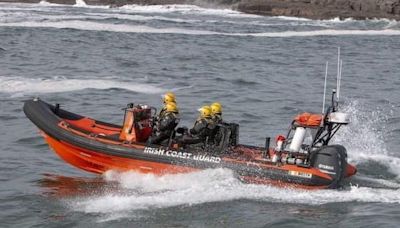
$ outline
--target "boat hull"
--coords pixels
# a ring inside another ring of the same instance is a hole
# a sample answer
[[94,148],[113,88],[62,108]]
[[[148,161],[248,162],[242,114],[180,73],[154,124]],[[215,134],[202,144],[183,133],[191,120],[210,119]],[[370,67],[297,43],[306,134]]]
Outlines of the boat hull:
[[[194,151],[187,148],[171,148],[155,145],[147,145],[143,143],[128,143],[113,137],[120,132],[121,126],[102,122],[62,110],[41,100],[32,100],[25,102],[24,111],[28,118],[39,128],[50,147],[66,162],[80,169],[97,174],[101,174],[109,170],[113,170],[122,172],[133,171],[144,173],[152,173],[157,175],[183,173],[191,172],[211,168],[225,168],[233,170],[238,177],[245,182],[259,184],[271,184],[280,186],[309,189],[334,188],[339,188],[343,179],[338,180],[317,168],[278,163],[273,163],[263,156],[265,149],[251,146],[239,145],[232,149],[229,153],[215,154],[209,151]],[[345,175],[347,177],[355,174],[356,170],[353,166],[348,165]]]
[[121,172],[130,171],[135,171],[145,173],[153,173],[159,175],[170,173],[173,174],[191,172],[198,170],[193,168],[174,165],[163,164],[158,162],[153,162],[137,159],[114,156],[96,152],[78,147],[68,143],[56,140],[49,136],[43,133],[44,138],[48,144],[60,158],[77,168],[94,173],[101,174],[109,170],[113,170]]

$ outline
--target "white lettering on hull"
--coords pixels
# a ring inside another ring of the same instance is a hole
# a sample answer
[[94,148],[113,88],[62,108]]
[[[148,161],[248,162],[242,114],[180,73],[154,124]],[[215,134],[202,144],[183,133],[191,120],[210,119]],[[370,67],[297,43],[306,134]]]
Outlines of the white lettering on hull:
[[145,147],[144,151],[142,151],[146,154],[150,154],[160,156],[170,157],[198,161],[214,163],[220,163],[222,159],[220,157],[207,155],[203,154],[201,155],[194,155],[191,153],[179,151],[170,150],[166,150],[161,148],[157,148]]

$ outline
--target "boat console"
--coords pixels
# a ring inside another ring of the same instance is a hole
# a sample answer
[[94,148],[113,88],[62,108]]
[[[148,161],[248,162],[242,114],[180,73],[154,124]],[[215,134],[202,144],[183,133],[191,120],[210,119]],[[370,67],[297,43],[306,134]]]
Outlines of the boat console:
[[151,107],[147,105],[140,105],[142,104],[136,105],[130,103],[122,110],[125,110],[123,125],[119,138],[120,140],[130,142],[128,143],[137,142],[146,142],[152,133],[152,127],[153,117],[156,112],[155,108]]

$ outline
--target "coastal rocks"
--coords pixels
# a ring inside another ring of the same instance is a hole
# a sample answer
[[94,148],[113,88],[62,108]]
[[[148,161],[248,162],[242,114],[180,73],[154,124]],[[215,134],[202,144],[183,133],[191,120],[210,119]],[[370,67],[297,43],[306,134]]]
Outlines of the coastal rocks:
[[[234,4],[240,2],[240,0],[83,0],[88,5],[108,5],[112,7],[117,7],[130,4],[145,5],[157,5],[178,4],[189,4],[201,6],[206,7],[221,7],[230,8]],[[46,2],[60,4],[74,5],[76,2],[76,0],[45,0]],[[36,3],[41,0],[0,0],[0,2],[17,2],[32,3]]]
[[[302,17],[314,19],[349,18],[357,19],[376,18],[384,18],[400,20],[400,0],[84,0],[87,5],[108,5],[112,7],[116,7],[129,4],[149,5],[180,4],[191,4],[204,7],[217,8],[231,8],[242,12],[254,14],[274,16],[287,16]],[[61,4],[76,4],[76,0],[46,0],[47,2]],[[41,0],[0,0],[0,2],[15,2],[36,3]]]
[[236,6],[237,10],[248,13],[275,16],[287,16],[304,17],[314,19],[328,19],[337,17],[342,18],[366,19],[367,18],[386,18],[400,20],[400,0],[243,0],[238,4]]

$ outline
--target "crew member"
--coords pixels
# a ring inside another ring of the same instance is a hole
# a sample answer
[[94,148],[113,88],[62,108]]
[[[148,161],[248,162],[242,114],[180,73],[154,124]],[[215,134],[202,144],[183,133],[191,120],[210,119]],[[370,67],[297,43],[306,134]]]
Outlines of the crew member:
[[176,104],[172,102],[170,102],[165,104],[164,108],[165,110],[159,114],[154,127],[152,136],[149,138],[148,143],[153,144],[159,144],[163,142],[164,140],[169,139],[172,135],[176,126],[178,125],[179,121],[179,113],[178,108]]
[[171,103],[177,104],[176,103],[176,98],[175,94],[171,92],[169,92],[165,93],[162,97],[164,106],[160,111],[159,116],[161,116],[166,109],[166,104]]
[[214,102],[214,103],[210,105],[211,111],[212,119],[214,122],[214,123],[218,124],[222,122],[222,105],[218,102]]
[[210,107],[211,106],[204,106],[199,109],[199,113],[200,111],[199,117],[196,121],[192,129],[190,129],[190,134],[195,138],[199,139],[200,142],[205,142],[210,135],[211,137],[214,127],[215,129],[215,125],[212,120],[212,111]]
[[168,103],[172,103],[176,105],[177,106],[176,102],[176,98],[175,94],[171,92],[168,92],[163,95],[162,96],[163,105],[164,105],[161,109],[159,113],[153,120],[153,124],[154,126],[158,123],[161,116],[163,116],[166,111],[166,107]]
[[222,105],[218,102],[214,102],[214,103],[210,105],[211,110],[211,114],[212,120],[214,127],[211,133],[210,134],[208,142],[211,145],[218,145],[221,140],[221,134],[219,134],[220,127],[219,124],[221,124],[223,122],[222,117]]

